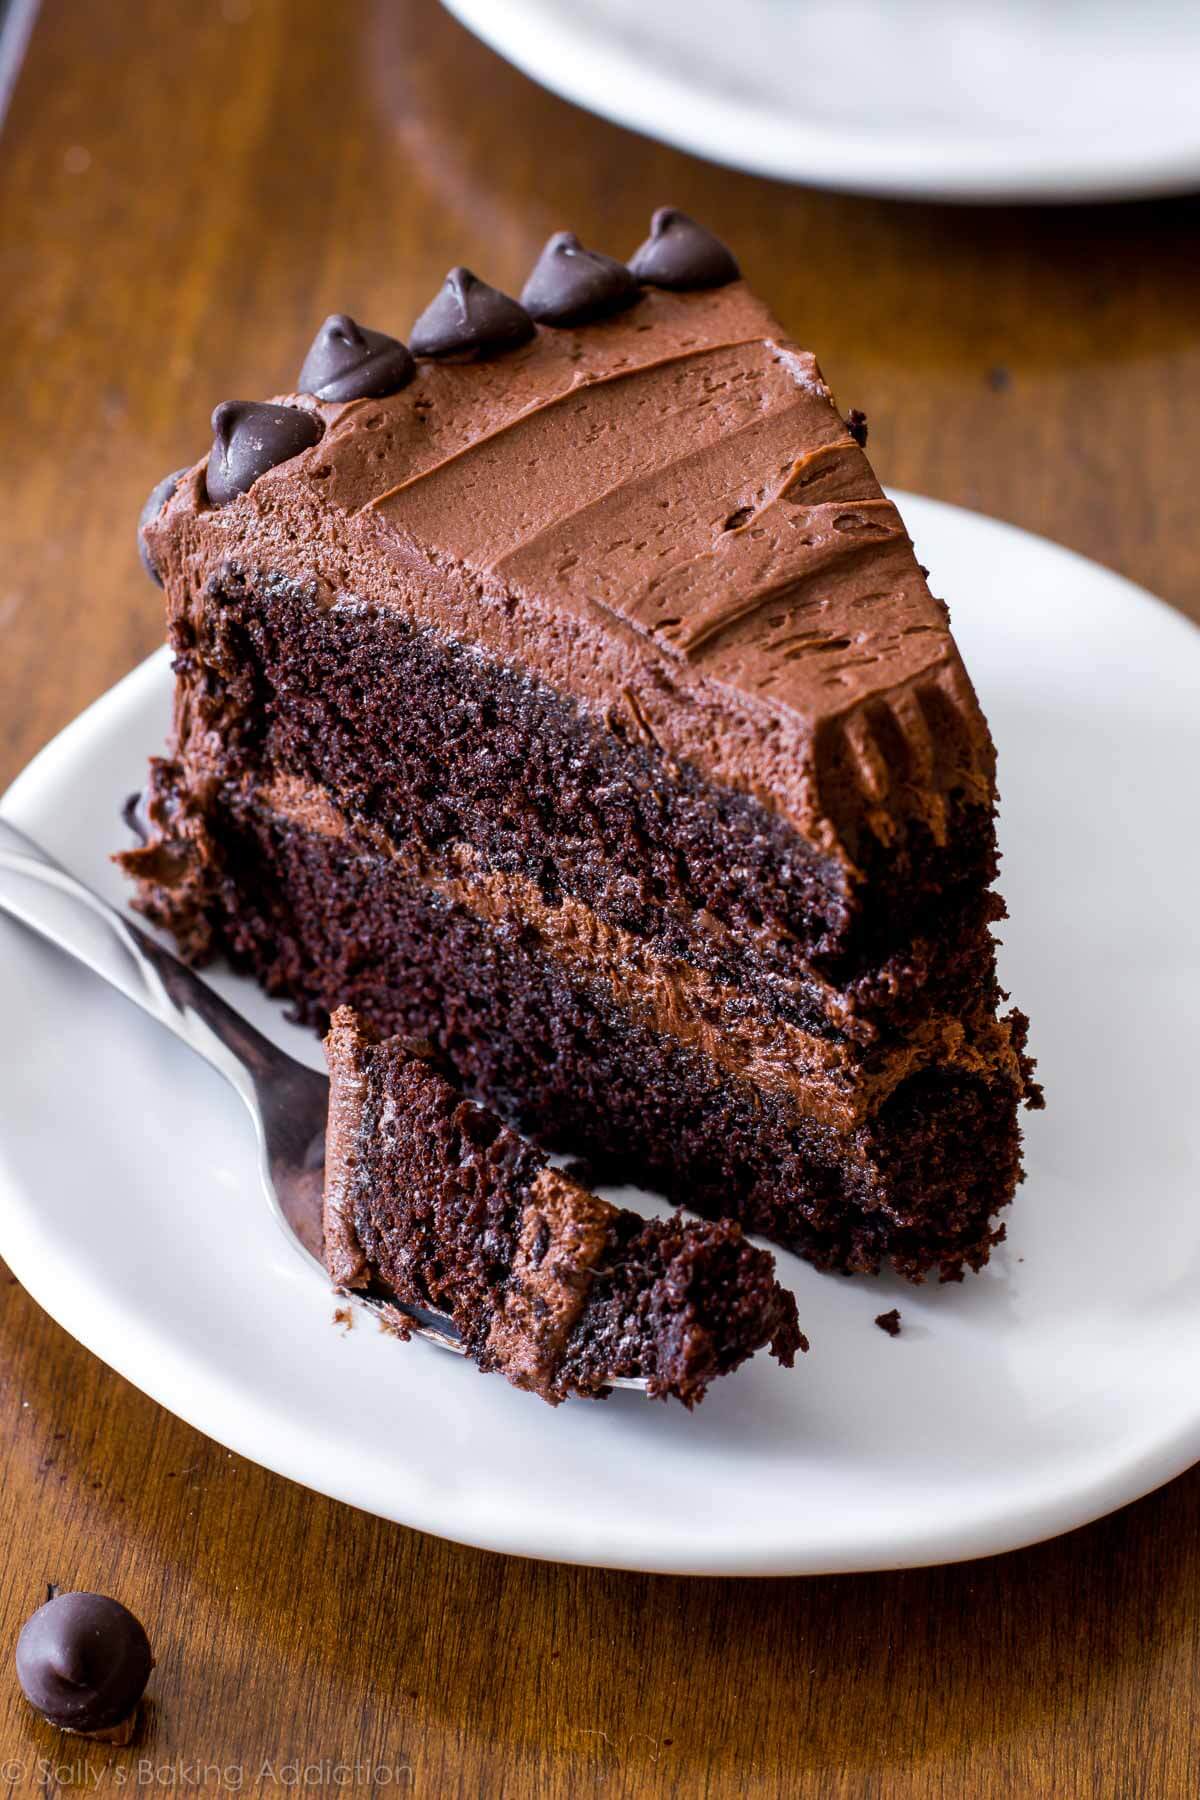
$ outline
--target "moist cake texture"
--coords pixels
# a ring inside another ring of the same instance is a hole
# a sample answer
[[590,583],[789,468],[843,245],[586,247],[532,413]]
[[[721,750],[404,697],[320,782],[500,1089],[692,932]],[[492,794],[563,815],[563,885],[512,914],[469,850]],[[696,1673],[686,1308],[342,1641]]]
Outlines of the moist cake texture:
[[165,596],[176,677],[173,741],[150,775],[148,843],[122,857],[148,910],[196,958],[222,949],[318,1028],[347,1003],[378,1033],[428,1041],[468,1091],[545,1146],[571,1149],[715,1218],[733,1218],[829,1268],[956,1276],[985,1262],[1020,1176],[1019,1106],[1038,1103],[1020,1013],[1004,1011],[990,927],[997,921],[994,747],[947,620],[864,453],[862,415],[840,416],[813,356],[792,342],[709,234],[666,208],[625,271],[564,233],[549,241],[520,305],[459,268],[421,317],[412,348],[335,315],[303,367],[307,392],[218,408],[211,456],[157,489],[140,540]]
[[614,1379],[645,1379],[650,1396],[698,1403],[713,1379],[731,1371],[765,1344],[789,1368],[804,1343],[793,1298],[775,1281],[772,1257],[747,1242],[737,1224],[672,1218],[648,1220],[609,1204],[548,1163],[547,1156],[464,1096],[404,1039],[376,1041],[349,1007],[335,1013],[325,1046],[331,1079],[324,1217],[325,1256],[336,1285],[398,1302],[390,1317],[403,1336],[411,1330],[404,1306],[448,1315],[474,1362],[555,1403],[571,1395],[603,1395]]

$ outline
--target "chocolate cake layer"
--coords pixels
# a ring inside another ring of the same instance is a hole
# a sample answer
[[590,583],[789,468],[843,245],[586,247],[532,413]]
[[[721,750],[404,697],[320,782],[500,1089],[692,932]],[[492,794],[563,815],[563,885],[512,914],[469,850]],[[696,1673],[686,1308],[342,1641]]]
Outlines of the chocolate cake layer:
[[[245,778],[201,826],[208,877],[205,903],[219,928],[222,884],[236,885],[236,858],[223,849],[247,829],[299,827],[303,832],[345,841],[350,852],[382,860],[411,890],[474,915],[481,923],[561,964],[569,981],[653,1033],[698,1050],[719,1069],[785,1099],[798,1117],[814,1118],[844,1130],[873,1116],[901,1083],[925,1069],[939,1068],[1020,1085],[1021,1070],[1008,1025],[994,1017],[995,992],[985,986],[968,1011],[925,1012],[919,1023],[903,1033],[869,1040],[831,1030],[825,1021],[813,1031],[789,1022],[747,993],[612,926],[571,895],[548,896],[524,876],[489,870],[468,845],[450,845],[435,855],[412,839],[400,847],[375,828],[352,827],[323,792],[288,776],[276,776],[262,784]],[[150,810],[167,815],[176,810],[161,768]],[[146,875],[164,855],[162,844],[126,859]],[[171,923],[172,896],[166,892],[161,922]]]
[[859,895],[838,863],[818,858],[784,823],[744,796],[714,790],[691,770],[665,767],[659,750],[604,729],[576,705],[477,652],[358,605],[321,606],[311,591],[267,577],[255,586],[228,567],[211,580],[196,629],[177,621],[172,633],[180,679],[188,691],[185,760],[207,791],[251,766],[281,767],[327,789],[339,809],[402,842],[417,839],[433,852],[448,844],[468,844],[495,871],[517,873],[549,895],[574,894],[616,928],[646,938],[660,951],[746,987],[784,1017],[806,1025],[844,1024],[857,1012],[869,1034],[881,997],[889,1010],[926,1004],[925,984],[949,1007],[988,980],[994,840],[989,810],[957,814],[953,852],[938,846],[925,826],[913,823],[900,843],[874,846],[868,880]]
[[1020,1167],[1016,1106],[1023,1077],[1021,1019],[1004,1028],[993,1066],[933,1068],[898,1083],[873,1117],[847,1129],[796,1112],[795,1096],[725,1069],[702,1047],[656,1029],[614,996],[610,983],[584,980],[519,922],[483,919],[381,853],[325,831],[311,831],[252,804],[223,819],[224,837],[210,852],[223,948],[272,992],[293,998],[300,1016],[320,1028],[337,1005],[349,1002],[376,1030],[434,1044],[469,1091],[550,1148],[585,1149],[610,1175],[649,1184],[699,1212],[728,1216],[825,1266],[864,1271],[889,1262],[913,1277],[933,1269],[948,1277],[982,1262],[997,1233],[990,1216],[1010,1198]]
[[[649,1221],[605,1202],[547,1163],[545,1156],[463,1095],[403,1039],[376,1040],[348,1007],[336,1012],[326,1045],[332,1088],[326,1163],[325,1241],[327,1262],[336,1283],[449,1316],[475,1363],[555,1403],[573,1394],[604,1394],[615,1379],[645,1379],[650,1395],[696,1404],[712,1382],[767,1344],[788,1367],[806,1344],[798,1328],[794,1299],[776,1283],[771,1256],[746,1242],[737,1225],[674,1218]],[[399,1306],[392,1315],[401,1334],[410,1329]]]

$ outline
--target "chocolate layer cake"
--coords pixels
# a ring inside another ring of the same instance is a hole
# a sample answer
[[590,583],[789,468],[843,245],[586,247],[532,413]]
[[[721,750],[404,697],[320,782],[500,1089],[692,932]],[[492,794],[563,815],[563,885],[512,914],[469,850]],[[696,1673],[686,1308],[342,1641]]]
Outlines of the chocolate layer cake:
[[[324,1223],[327,1264],[337,1285],[450,1316],[468,1354],[481,1366],[555,1403],[571,1395],[603,1395],[615,1379],[644,1379],[650,1395],[696,1404],[714,1379],[731,1371],[766,1344],[789,1368],[805,1342],[798,1328],[794,1299],[776,1283],[772,1257],[747,1242],[735,1222],[643,1218],[606,1202],[548,1163],[547,1156],[469,1099],[402,1038],[377,1041],[349,1007],[337,1010],[325,1045],[331,1080]],[[407,1315],[394,1308],[394,1328],[408,1335]]]
[[151,773],[148,844],[123,856],[147,910],[195,957],[221,948],[320,1029],[336,1006],[351,1003],[375,1031],[429,1041],[469,1091],[546,1145],[570,1147],[711,1217],[731,1217],[830,1268],[954,1276],[985,1261],[1020,1176],[1018,1106],[1035,1101],[1020,1014],[1004,1014],[994,966],[995,751],[947,621],[863,452],[864,419],[839,414],[813,356],[791,342],[710,234],[666,208],[627,267],[560,234],[548,243],[518,303],[458,268],[402,343],[336,315],[321,329],[290,397],[218,407],[211,455],[154,490],[139,533],[149,570],[164,584],[177,679],[173,744]]

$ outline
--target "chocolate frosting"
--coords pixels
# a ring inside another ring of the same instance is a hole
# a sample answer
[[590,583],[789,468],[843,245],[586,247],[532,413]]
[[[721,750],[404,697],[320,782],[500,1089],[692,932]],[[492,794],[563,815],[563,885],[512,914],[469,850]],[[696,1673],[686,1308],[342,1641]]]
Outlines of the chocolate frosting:
[[516,1386],[548,1395],[569,1336],[586,1303],[594,1269],[602,1262],[619,1209],[586,1190],[562,1171],[547,1167],[534,1179],[521,1215],[517,1248],[506,1292],[489,1331],[488,1348],[497,1365]]
[[640,283],[671,289],[708,288],[723,286],[739,279],[739,268],[733,255],[721,241],[678,208],[662,207],[652,217],[650,235],[629,260],[629,270]]
[[[886,841],[914,818],[941,838],[952,792],[988,807],[993,801],[993,747],[940,603],[930,593],[901,520],[835,405],[813,357],[788,341],[769,312],[740,281],[698,293],[649,288],[635,309],[578,330],[545,330],[497,362],[422,364],[409,388],[384,400],[312,405],[326,429],[321,442],[260,475],[252,489],[216,511],[205,504],[203,469],[194,472],[145,532],[148,550],[166,577],[172,611],[184,615],[212,572],[229,560],[304,580],[325,604],[390,608],[541,679],[662,755],[754,797],[852,873],[864,833]],[[188,697],[181,683],[177,732],[186,736]]]
[[478,279],[469,269],[459,266],[450,270],[441,289],[417,320],[411,334],[413,351],[422,358],[481,356],[518,347],[533,338],[535,330],[531,317],[516,300]]
[[209,456],[206,475],[207,496],[214,506],[223,506],[252,487],[259,476],[316,443],[324,431],[323,421],[314,414],[295,407],[256,402],[232,401],[220,403],[211,416],[215,442]]
[[357,1166],[358,1126],[367,1087],[365,1059],[370,1047],[351,1008],[342,1006],[334,1012],[324,1046],[330,1079],[330,1098],[327,1124],[322,1228],[324,1263],[335,1285],[343,1289],[364,1287],[370,1275],[354,1224],[354,1182]]
[[630,306],[639,296],[639,284],[627,266],[602,253],[585,249],[573,233],[562,231],[553,235],[547,242],[522,291],[522,303],[535,320],[551,326],[573,326],[592,322]]
[[[412,844],[397,846],[375,827],[351,827],[323,791],[290,776],[276,776],[270,787],[256,790],[256,799],[279,819],[386,856],[446,902],[465,908],[509,936],[520,935],[563,965],[574,983],[593,988],[602,1004],[626,1012],[634,1022],[698,1053],[718,1070],[788,1100],[800,1116],[848,1133],[877,1114],[901,1083],[926,1069],[954,1070],[986,1080],[998,1074],[1019,1082],[1019,1068],[1008,1023],[993,1016],[988,1002],[971,1018],[935,1013],[893,1046],[865,1060],[851,1042],[803,1030],[770,1014],[746,995],[679,959],[657,955],[646,943],[604,921],[579,899],[563,894],[551,901],[523,874],[484,869],[466,845],[449,846],[436,854]],[[352,1234],[345,1222],[353,1171],[354,1139],[338,1122],[344,1104],[355,1117],[362,1098],[354,1077],[359,1039],[336,1013],[326,1047],[333,1080],[330,1108],[330,1146],[326,1177],[327,1254],[337,1257],[341,1285],[354,1286]]]
[[359,326],[348,314],[336,314],[328,316],[312,343],[298,377],[298,389],[325,401],[341,402],[383,396],[400,391],[413,379],[416,366],[412,354],[402,342],[381,332]]

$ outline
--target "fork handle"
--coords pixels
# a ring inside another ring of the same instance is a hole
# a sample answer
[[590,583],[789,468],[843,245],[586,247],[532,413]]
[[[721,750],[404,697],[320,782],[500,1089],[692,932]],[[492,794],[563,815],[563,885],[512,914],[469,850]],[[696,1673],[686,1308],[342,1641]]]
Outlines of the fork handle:
[[227,1077],[251,1107],[254,1103],[253,1070],[264,1067],[275,1054],[271,1043],[173,955],[64,868],[9,821],[0,816],[0,911],[12,916],[101,977]]

